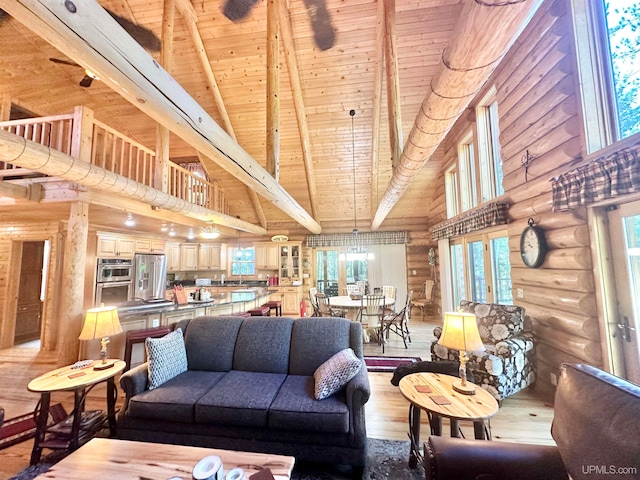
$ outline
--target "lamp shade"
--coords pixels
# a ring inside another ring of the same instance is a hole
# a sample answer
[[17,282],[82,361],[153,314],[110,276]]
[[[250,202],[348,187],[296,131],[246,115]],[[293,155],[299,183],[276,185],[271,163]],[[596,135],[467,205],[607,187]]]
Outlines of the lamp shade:
[[483,351],[485,348],[480,337],[476,321],[476,315],[464,312],[446,312],[444,315],[444,321],[443,330],[438,342],[442,346],[456,350],[463,351]]
[[122,332],[122,328],[119,319],[116,307],[103,305],[100,307],[87,310],[83,327],[79,339],[84,340],[100,339],[104,337],[108,337]]

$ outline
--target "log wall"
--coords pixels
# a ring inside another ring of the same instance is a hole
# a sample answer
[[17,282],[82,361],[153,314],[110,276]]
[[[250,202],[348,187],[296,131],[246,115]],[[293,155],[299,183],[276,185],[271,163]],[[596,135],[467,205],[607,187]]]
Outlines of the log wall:
[[[496,86],[500,126],[500,140],[503,165],[505,194],[502,198],[510,204],[508,229],[514,303],[523,306],[532,323],[538,345],[538,387],[543,391],[553,392],[552,378],[562,361],[578,361],[602,367],[603,363],[595,294],[595,284],[591,261],[589,230],[584,209],[571,213],[552,213],[550,178],[559,172],[567,170],[578,161],[583,143],[581,119],[578,113],[578,96],[573,49],[572,22],[567,0],[557,0],[544,4],[488,82],[487,87]],[[520,235],[530,217],[545,230],[549,251],[543,265],[536,270],[525,267],[519,255]],[[468,127],[468,120],[460,119],[438,151],[444,156],[443,170],[457,159],[456,145]],[[527,151],[534,157],[526,174],[521,161]],[[444,202],[443,188],[435,200],[438,206]],[[518,288],[525,294],[517,299]],[[484,96],[484,89],[477,98]]]

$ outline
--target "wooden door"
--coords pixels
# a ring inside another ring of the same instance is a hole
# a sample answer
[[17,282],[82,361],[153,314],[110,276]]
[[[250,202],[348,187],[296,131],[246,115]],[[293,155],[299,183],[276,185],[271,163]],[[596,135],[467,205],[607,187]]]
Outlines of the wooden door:
[[41,331],[42,303],[41,298],[42,273],[44,254],[44,242],[24,242],[22,254],[15,327],[14,343],[18,344],[39,339]]

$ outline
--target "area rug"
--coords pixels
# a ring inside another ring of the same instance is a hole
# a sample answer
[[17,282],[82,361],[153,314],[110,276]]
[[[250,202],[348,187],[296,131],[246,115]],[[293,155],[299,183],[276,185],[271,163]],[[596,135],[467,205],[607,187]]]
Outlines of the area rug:
[[[367,463],[364,474],[363,480],[415,480],[424,479],[424,469],[420,466],[412,470],[408,467],[409,447],[409,441],[403,441],[368,439],[368,448]],[[351,478],[351,468],[319,464],[296,463],[291,480],[342,480]],[[40,474],[45,472],[55,463],[63,458],[62,452],[56,452],[43,458],[40,464],[28,467],[10,480],[31,480]]]
[[403,364],[422,361],[420,357],[393,357],[371,356],[366,356],[364,357],[368,372],[393,372],[397,366]]

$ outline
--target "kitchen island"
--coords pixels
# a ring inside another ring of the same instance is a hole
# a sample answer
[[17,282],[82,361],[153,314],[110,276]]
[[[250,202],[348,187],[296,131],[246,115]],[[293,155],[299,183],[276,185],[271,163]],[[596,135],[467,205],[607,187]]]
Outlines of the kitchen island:
[[[124,333],[110,337],[109,353],[110,357],[124,359],[124,350],[127,331],[151,328],[161,326],[169,326],[184,319],[190,319],[202,316],[212,316],[235,315],[260,306],[269,301],[271,291],[265,287],[253,287],[243,288],[236,286],[222,289],[206,288],[212,293],[209,301],[190,301],[185,305],[178,305],[170,301],[153,300],[149,301],[133,301],[118,307],[118,315]],[[100,340],[82,342],[83,357],[91,359],[99,358],[100,346]],[[144,356],[144,346],[140,344],[135,346],[132,356],[132,365],[140,363]]]

